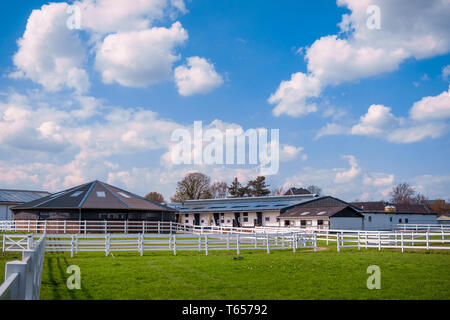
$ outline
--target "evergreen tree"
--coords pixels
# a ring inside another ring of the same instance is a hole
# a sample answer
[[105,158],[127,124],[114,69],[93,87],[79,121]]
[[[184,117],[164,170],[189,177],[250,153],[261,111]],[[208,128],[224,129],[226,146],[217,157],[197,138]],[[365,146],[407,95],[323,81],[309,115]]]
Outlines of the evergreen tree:
[[231,197],[241,197],[242,195],[242,186],[237,177],[235,177],[235,178],[228,188],[228,193],[229,193]]
[[249,181],[247,185],[248,191],[248,195],[251,196],[257,197],[266,196],[270,194],[269,185],[266,184],[265,179],[267,179],[263,176],[259,176],[255,179]]

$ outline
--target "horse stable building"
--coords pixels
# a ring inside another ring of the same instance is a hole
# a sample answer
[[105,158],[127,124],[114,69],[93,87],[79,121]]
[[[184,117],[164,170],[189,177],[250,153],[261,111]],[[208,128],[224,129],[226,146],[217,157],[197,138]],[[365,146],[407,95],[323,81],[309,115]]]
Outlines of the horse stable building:
[[363,229],[363,215],[347,203],[339,199],[328,196],[319,197],[313,194],[294,195],[255,197],[231,198],[196,200],[188,200],[182,203],[173,203],[169,205],[178,211],[178,222],[188,224],[203,226],[248,227],[260,226],[269,227],[279,227],[290,226],[308,228],[331,229]]
[[14,220],[116,220],[165,221],[175,221],[175,210],[162,204],[156,203],[140,196],[100,181],[95,181],[91,182],[27,202],[11,208]]

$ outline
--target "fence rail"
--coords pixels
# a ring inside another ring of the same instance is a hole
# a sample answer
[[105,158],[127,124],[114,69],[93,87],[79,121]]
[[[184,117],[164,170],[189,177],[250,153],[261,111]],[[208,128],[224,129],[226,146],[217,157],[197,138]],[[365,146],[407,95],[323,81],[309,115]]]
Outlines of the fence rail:
[[95,220],[83,220],[79,221],[71,220],[13,220],[11,221],[0,221],[0,231],[22,232],[33,233],[41,233],[45,234],[52,233],[56,234],[69,233],[80,233],[84,234],[91,233],[155,233],[161,234],[166,233],[170,233],[185,229],[184,225],[168,221],[153,221],[105,220],[93,221]]
[[384,248],[393,249],[401,249],[402,253],[406,249],[444,250],[450,250],[450,233],[440,232],[380,232],[374,233],[358,232],[351,234],[350,233],[344,234],[336,233],[336,238],[337,250],[339,251],[343,248],[349,247],[366,248],[376,248],[380,250]]
[[[5,270],[5,279],[4,283],[0,285],[0,300],[39,300],[40,294],[41,278],[46,245],[46,240],[44,236],[40,236],[35,240],[34,236],[25,235],[27,245],[27,249],[22,249],[22,260],[7,262]],[[17,245],[17,241],[16,243],[12,245]]]
[[[46,241],[45,250],[48,252],[70,252],[72,256],[80,252],[104,252],[107,257],[111,252],[122,251],[133,251],[138,252],[141,256],[146,251],[172,251],[175,255],[179,251],[198,251],[203,252],[207,255],[210,250],[236,250],[238,254],[243,250],[251,249],[256,250],[266,250],[269,254],[271,249],[290,249],[295,252],[298,249],[310,248],[315,250],[317,246],[316,234],[297,233],[281,234],[208,234],[171,234],[167,235],[159,234],[75,234],[71,235],[67,234],[45,234]],[[20,239],[29,239],[31,235],[3,235],[3,251],[19,251],[23,250],[17,244]]]

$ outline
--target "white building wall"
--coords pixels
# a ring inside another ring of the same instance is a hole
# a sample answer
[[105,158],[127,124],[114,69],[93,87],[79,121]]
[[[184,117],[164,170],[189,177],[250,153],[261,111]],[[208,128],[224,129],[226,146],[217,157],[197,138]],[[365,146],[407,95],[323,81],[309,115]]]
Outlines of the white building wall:
[[363,218],[355,217],[330,217],[330,229],[352,230],[362,230],[363,228]]
[[[281,224],[276,220],[279,215],[279,211],[248,211],[246,216],[244,216],[244,212],[240,212],[240,222],[242,227],[251,227],[255,226],[255,221],[257,221],[257,213],[260,212],[262,213],[262,226],[278,226]],[[225,212],[223,213],[219,213],[219,226],[233,227],[233,221],[235,218],[235,212]],[[215,225],[213,213],[200,213],[200,226],[211,226]],[[195,215],[192,213],[187,214],[183,213],[181,218],[181,222],[193,225],[195,221]]]
[[437,224],[437,215],[407,214],[380,213],[379,213],[364,213],[364,230],[391,230],[396,228],[398,224]]
[[11,205],[0,205],[0,220],[12,220],[12,213],[10,209],[13,206]]

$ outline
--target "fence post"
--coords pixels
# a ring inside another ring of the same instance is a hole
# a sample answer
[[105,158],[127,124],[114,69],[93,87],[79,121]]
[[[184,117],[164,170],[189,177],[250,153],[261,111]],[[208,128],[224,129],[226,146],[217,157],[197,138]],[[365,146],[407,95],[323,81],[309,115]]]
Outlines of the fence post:
[[381,234],[382,233],[378,232],[378,248],[380,252],[381,250]]
[[128,220],[125,220],[124,223],[124,231],[126,235],[128,232]]
[[238,232],[236,240],[237,242],[237,253],[239,256],[240,252],[240,236]]
[[294,254],[296,251],[297,238],[297,234],[294,234],[293,237],[293,242],[292,245]]
[[209,235],[205,234],[205,254],[208,255],[208,236]]
[[110,246],[109,241],[109,236],[107,233],[105,236],[105,256],[108,256],[109,254],[110,249],[109,244]]
[[337,252],[340,252],[340,243],[339,234],[338,232],[336,237],[337,241],[336,239],[337,246]]
[[160,221],[158,221],[158,234],[160,234]]
[[326,233],[326,244],[328,247],[329,241],[329,231],[327,228]]
[[267,239],[266,237],[267,245],[267,252],[269,255],[270,251],[269,240],[269,235],[268,234],[266,235]]
[[317,250],[317,234],[314,233],[313,235],[314,247],[314,252],[318,251]]
[[200,252],[201,251],[201,247],[202,241],[201,235],[198,235],[198,251]]
[[170,221],[169,226],[170,230],[169,233],[172,234],[172,221]]
[[227,250],[231,249],[230,248],[230,233],[227,233]]
[[176,241],[176,234],[174,234],[173,237],[174,241],[173,246],[174,254],[176,257],[177,252]]
[[358,240],[358,250],[360,250],[360,234],[359,230],[357,234]]
[[76,236],[72,235],[71,240],[71,258],[73,257],[74,253],[74,237]]
[[427,231],[426,236],[426,245],[428,251],[429,249],[429,234]]
[[84,234],[86,234],[87,230],[87,223],[85,219],[84,221]]
[[28,232],[30,232],[30,220],[28,220]]
[[6,236],[4,233],[3,235],[2,250],[2,252],[5,252],[5,246]]
[[46,234],[47,230],[47,220],[44,220],[44,234]]
[[140,256],[143,256],[144,244],[144,234],[140,234],[139,237],[140,252]]

